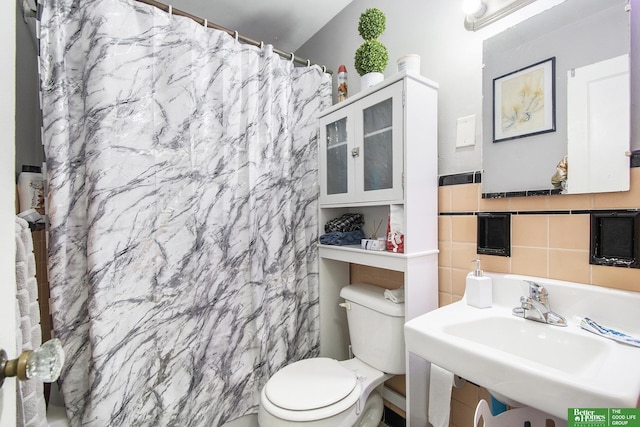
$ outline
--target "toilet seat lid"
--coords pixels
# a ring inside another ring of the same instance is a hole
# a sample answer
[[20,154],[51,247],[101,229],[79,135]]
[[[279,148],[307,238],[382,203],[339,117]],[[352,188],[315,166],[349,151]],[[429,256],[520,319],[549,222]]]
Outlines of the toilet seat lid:
[[288,410],[307,411],[328,406],[340,401],[349,395],[357,385],[357,378],[354,373],[341,365],[338,361],[328,358],[315,358],[298,361],[285,367],[272,376],[265,386],[265,393],[270,402],[277,406]]

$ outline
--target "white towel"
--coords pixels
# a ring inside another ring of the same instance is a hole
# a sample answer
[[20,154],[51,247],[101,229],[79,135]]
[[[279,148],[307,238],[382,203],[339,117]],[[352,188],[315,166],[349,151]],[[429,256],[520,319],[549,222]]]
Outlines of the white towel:
[[395,303],[403,303],[405,298],[404,297],[404,289],[402,286],[401,288],[395,289],[394,290],[386,289],[384,292],[384,297]]
[[[33,254],[33,244],[31,232],[26,221],[16,216],[15,225],[16,253],[16,317],[17,323],[20,327],[16,334],[17,340],[16,345],[17,355],[24,350],[36,350],[41,344],[41,334],[37,282],[35,276],[35,258]],[[19,381],[16,388],[17,400],[17,413],[16,425],[20,427],[26,426],[33,427],[47,427],[45,399],[44,401],[43,385],[39,380],[31,381]]]
[[454,374],[434,364],[431,364],[429,390],[429,400],[428,419],[433,427],[448,427],[449,423],[451,408],[451,393],[454,382]]

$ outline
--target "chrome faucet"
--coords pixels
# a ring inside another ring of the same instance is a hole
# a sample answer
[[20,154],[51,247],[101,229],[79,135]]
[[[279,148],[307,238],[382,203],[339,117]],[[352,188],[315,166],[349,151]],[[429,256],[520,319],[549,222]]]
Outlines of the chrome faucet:
[[520,301],[521,305],[512,309],[512,314],[519,317],[544,323],[557,326],[567,326],[567,322],[564,317],[552,311],[548,302],[548,292],[543,286],[531,281],[526,281],[529,285],[529,297],[521,296]]

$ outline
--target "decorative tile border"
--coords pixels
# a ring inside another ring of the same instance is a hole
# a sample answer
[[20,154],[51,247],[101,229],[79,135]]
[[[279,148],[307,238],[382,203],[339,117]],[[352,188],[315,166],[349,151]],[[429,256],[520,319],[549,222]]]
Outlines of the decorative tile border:
[[[465,184],[482,183],[482,171],[474,171],[464,173],[439,176],[439,187]],[[555,195],[561,194],[561,189],[543,189],[541,190],[529,190],[513,192],[482,193],[482,199],[492,199],[520,197]],[[634,150],[630,156],[630,168],[640,167],[640,150]]]
[[640,209],[610,209],[600,209],[586,210],[582,209],[576,210],[556,210],[534,211],[531,210],[527,211],[488,211],[446,212],[440,212],[438,216],[476,216],[480,214],[500,214],[523,215],[589,215],[593,213],[610,212],[612,211],[629,213],[640,212]]
[[469,172],[457,174],[448,175],[444,175],[439,177],[439,186],[444,186],[466,184],[481,183],[481,177],[482,173],[479,171],[475,171],[473,172]]
[[494,199],[505,198],[538,196],[557,195],[561,194],[561,189],[546,189],[544,190],[530,190],[514,192],[488,193],[482,193],[482,199]]

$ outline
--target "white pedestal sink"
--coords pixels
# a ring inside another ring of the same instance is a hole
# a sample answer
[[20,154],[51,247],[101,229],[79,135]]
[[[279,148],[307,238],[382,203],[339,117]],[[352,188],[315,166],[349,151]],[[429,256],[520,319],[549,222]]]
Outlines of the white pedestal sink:
[[[407,351],[507,398],[566,420],[569,408],[622,408],[637,407],[640,399],[640,348],[616,342],[581,329],[579,325],[582,317],[588,317],[603,325],[640,338],[640,293],[621,291],[589,285],[525,276],[488,273],[493,280],[493,304],[491,308],[481,309],[470,306],[463,300],[415,318],[404,325]],[[547,289],[551,309],[567,319],[568,327],[552,326],[512,315],[512,309],[520,304],[520,297],[529,295],[529,285],[525,280],[537,282]]]

